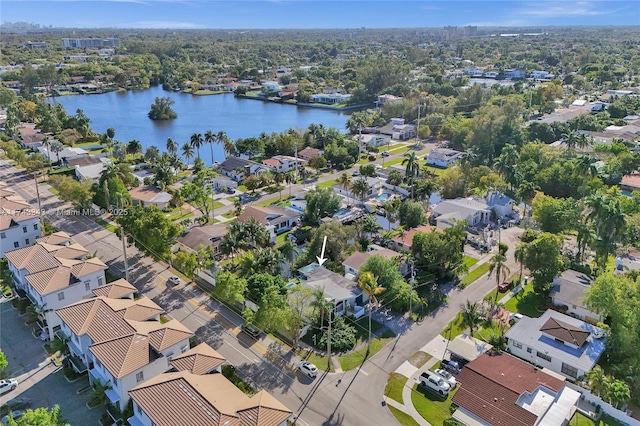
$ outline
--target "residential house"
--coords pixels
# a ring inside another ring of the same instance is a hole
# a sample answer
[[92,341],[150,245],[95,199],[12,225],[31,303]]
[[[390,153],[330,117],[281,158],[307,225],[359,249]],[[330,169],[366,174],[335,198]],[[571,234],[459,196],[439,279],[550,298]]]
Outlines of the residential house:
[[301,218],[301,214],[295,210],[274,206],[265,207],[255,206],[247,206],[238,218],[241,221],[246,221],[253,218],[261,224],[265,226],[271,235],[271,243],[275,243],[276,235],[290,230],[300,222]]
[[425,157],[427,164],[439,167],[446,168],[452,165],[456,162],[462,157],[463,153],[455,150],[443,148],[437,148],[430,151]]
[[441,230],[433,226],[429,225],[423,225],[404,231],[399,235],[394,236],[391,241],[390,247],[395,250],[399,252],[411,252],[413,239],[414,235],[418,232],[428,233],[429,232],[442,232]]
[[[145,297],[135,299],[131,298],[135,292],[135,288],[125,280],[119,280],[122,281],[109,289],[109,285],[101,287],[95,290],[96,294],[108,293],[114,296],[122,295],[122,298],[110,297],[101,295],[89,299],[85,299],[69,305],[56,311],[61,320],[61,327],[57,334],[60,338],[67,342],[70,354],[69,358],[75,371],[82,373],[93,368],[93,360],[88,347],[94,344],[133,334],[137,331],[136,325],[140,322],[147,321],[154,321],[159,323],[163,309],[151,300]],[[134,288],[127,288],[127,285]]]
[[524,79],[526,76],[525,70],[513,68],[511,69],[504,69],[503,74],[505,79]]
[[185,371],[197,375],[201,375],[215,373],[221,373],[222,364],[226,361],[224,357],[206,343],[202,343],[179,355],[174,356],[169,360],[173,371]]
[[11,190],[3,181],[0,185],[0,258],[4,257],[6,252],[33,244],[41,235],[39,210],[31,208],[30,204],[28,203],[12,189]]
[[188,233],[178,238],[177,241],[180,245],[188,250],[196,252],[202,247],[206,247],[211,246],[213,254],[218,254],[220,251],[220,243],[228,231],[226,224],[214,224],[210,225],[192,227]]
[[318,103],[330,105],[343,104],[347,102],[351,98],[352,94],[330,93],[324,93],[320,94],[315,94],[311,95],[311,103]]
[[483,426],[501,425],[520,426],[563,426],[569,423],[575,412],[580,398],[580,393],[565,385],[565,382],[554,375],[536,368],[506,353],[495,351],[491,351],[484,354],[464,366],[462,370],[455,378],[461,385],[451,401],[458,407],[451,417],[466,425]]
[[238,185],[236,181],[231,179],[226,176],[216,176],[209,179],[205,184],[206,189],[207,188],[212,186],[214,190],[219,191],[225,188],[236,189]]
[[270,158],[263,160],[262,163],[269,169],[282,172],[286,172],[294,170],[298,170],[300,167],[305,165],[306,161],[291,156],[277,155]]
[[[396,258],[400,258],[402,254],[393,250],[376,245],[370,245],[368,252],[355,252],[348,257],[342,262],[345,271],[344,275],[349,278],[353,277],[354,281],[358,279],[361,266],[371,257],[375,255],[381,256],[388,260]],[[402,263],[399,267],[400,272],[405,276],[407,272],[407,263],[401,262]]]
[[218,166],[218,171],[222,174],[238,182],[249,176],[258,174],[267,169],[266,167],[253,161],[236,157],[228,157],[225,161]]
[[303,160],[307,161],[311,159],[313,157],[322,156],[324,153],[324,151],[319,149],[310,147],[307,147],[298,152],[298,157]]
[[456,198],[443,201],[432,208],[433,213],[432,218],[435,222],[438,228],[442,229],[454,226],[456,221],[466,221],[469,226],[474,226],[488,223],[491,216],[491,210],[486,202],[477,200],[472,198]]
[[415,126],[411,124],[406,124],[404,118],[392,118],[388,124],[378,129],[373,129],[379,133],[384,134],[389,136],[395,140],[405,140],[416,137]]
[[490,191],[485,195],[484,200],[489,208],[494,212],[496,216],[502,219],[511,216],[513,213],[514,201],[509,197],[497,191]]
[[282,89],[278,83],[274,81],[266,81],[262,83],[262,92],[263,94],[272,96],[275,94],[279,94]]
[[377,101],[375,102],[377,107],[379,108],[383,106],[387,103],[395,103],[402,102],[403,98],[401,97],[389,94],[385,94],[383,95],[379,95]]
[[351,314],[358,318],[365,314],[365,306],[369,299],[367,295],[358,287],[357,282],[350,280],[343,276],[329,270],[315,262],[298,270],[302,280],[302,284],[308,287],[312,290],[322,290],[327,301],[331,301],[334,306],[334,312],[340,315]]
[[129,190],[132,205],[136,206],[137,205],[146,207],[151,206],[157,206],[160,210],[168,207],[171,200],[171,194],[167,193],[152,185],[145,185],[143,186],[135,187]]
[[[365,201],[373,197],[379,196],[385,187],[385,182],[383,179],[376,177],[361,177],[366,180],[368,185],[368,189],[367,193],[362,196],[359,194],[354,194],[352,191],[352,187],[345,189],[339,185],[334,185],[333,190],[337,193],[343,196],[350,198],[359,203],[362,199]],[[359,178],[353,178],[352,181],[356,179],[361,179]]]
[[469,362],[475,360],[483,354],[493,349],[493,346],[481,340],[475,338],[465,333],[457,336],[447,345],[447,351],[450,355],[450,359],[463,360]]
[[581,320],[552,310],[547,310],[540,318],[523,317],[509,329],[505,335],[508,341],[508,351],[516,356],[534,364],[551,370],[564,376],[573,381],[589,372],[598,361],[605,348],[605,331]]
[[361,148],[364,150],[369,146],[379,147],[388,145],[390,142],[390,138],[388,135],[378,134],[363,134],[355,137],[355,141],[360,141]]
[[93,294],[97,297],[101,296],[106,297],[113,299],[134,299],[137,292],[137,288],[124,279],[119,279],[103,286],[97,288],[93,290]]
[[100,158],[100,162],[91,164],[83,165],[74,165],[74,171],[76,178],[80,181],[87,179],[91,180],[92,183],[98,183],[102,174],[104,170],[110,162],[110,160],[106,158]]
[[69,235],[62,231],[37,239],[36,244],[5,253],[9,268],[19,293],[26,295],[37,309],[39,316],[34,332],[42,339],[53,339],[55,333],[61,326],[61,320],[54,311],[75,302],[93,296],[93,290],[106,284],[105,271],[108,267],[99,259],[94,257],[82,246],[74,242]]
[[285,426],[292,412],[264,389],[250,398],[221,374],[194,374],[187,370],[158,375],[129,391],[134,407],[134,415],[127,420],[131,426],[185,426],[189,425],[270,426]]
[[633,249],[629,249],[626,253],[616,257],[615,261],[616,265],[616,271],[640,270],[640,250]]
[[634,191],[640,191],[640,174],[632,174],[623,176],[619,186],[622,191],[626,191],[630,193]]
[[19,141],[22,146],[31,150],[36,151],[41,147],[44,136],[39,129],[36,129],[35,124],[31,123],[21,123],[18,129],[20,141]]
[[546,71],[533,71],[530,73],[530,77],[536,80],[551,80],[555,77],[554,74],[552,74]]
[[550,293],[551,300],[554,305],[560,307],[566,307],[566,314],[580,319],[587,322],[594,324],[602,320],[601,316],[593,312],[586,307],[584,301],[586,289],[589,289],[592,278],[583,273],[572,270],[566,270],[553,279],[553,287]]
[[[89,371],[89,380],[93,384],[96,380],[110,387],[105,393],[110,403],[121,411],[126,408],[130,397],[128,392],[140,384],[165,372],[171,367],[170,360],[174,355],[186,352],[189,348],[189,338],[194,336],[186,327],[175,319],[163,324],[158,321],[138,321],[134,327],[139,331],[89,346],[93,367]],[[116,421],[118,416],[112,416]]]
[[467,67],[463,69],[464,74],[465,74],[472,78],[482,78],[485,72],[485,68],[481,67]]
[[68,161],[73,159],[77,157],[85,157],[89,155],[89,152],[82,148],[65,146],[59,153],[54,151],[49,147],[41,146],[36,150],[39,152],[46,158],[47,158],[52,162],[60,161],[64,165]]

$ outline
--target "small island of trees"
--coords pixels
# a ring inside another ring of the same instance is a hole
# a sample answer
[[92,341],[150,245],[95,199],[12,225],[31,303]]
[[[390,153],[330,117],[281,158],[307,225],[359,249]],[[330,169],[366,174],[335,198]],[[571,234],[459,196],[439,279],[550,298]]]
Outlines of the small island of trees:
[[156,97],[154,102],[151,106],[151,108],[148,114],[148,117],[153,120],[167,120],[177,118],[177,114],[171,107],[175,102],[168,97]]

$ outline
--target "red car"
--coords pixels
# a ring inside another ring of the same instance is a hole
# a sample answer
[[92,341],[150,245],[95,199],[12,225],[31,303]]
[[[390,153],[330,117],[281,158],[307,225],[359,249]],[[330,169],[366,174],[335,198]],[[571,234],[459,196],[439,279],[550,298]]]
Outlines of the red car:
[[504,281],[498,285],[498,290],[501,291],[505,291],[511,287],[511,283],[507,281]]

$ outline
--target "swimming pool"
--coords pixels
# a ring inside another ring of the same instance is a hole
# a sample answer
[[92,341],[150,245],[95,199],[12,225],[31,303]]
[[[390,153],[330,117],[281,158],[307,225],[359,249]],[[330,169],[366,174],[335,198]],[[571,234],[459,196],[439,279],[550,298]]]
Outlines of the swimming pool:
[[376,197],[376,200],[380,202],[383,202],[387,200],[390,196],[390,194],[388,193],[384,193]]
[[343,215],[349,211],[345,208],[340,208],[334,215],[335,217],[339,217],[339,216]]

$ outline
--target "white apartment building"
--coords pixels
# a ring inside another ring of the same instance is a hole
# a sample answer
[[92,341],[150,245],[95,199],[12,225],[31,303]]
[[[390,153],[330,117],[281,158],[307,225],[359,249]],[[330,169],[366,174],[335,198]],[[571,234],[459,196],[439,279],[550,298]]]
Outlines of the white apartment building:
[[31,245],[41,236],[39,213],[36,209],[32,209],[30,205],[24,199],[11,189],[4,183],[0,183],[0,258],[4,257],[6,252]]

